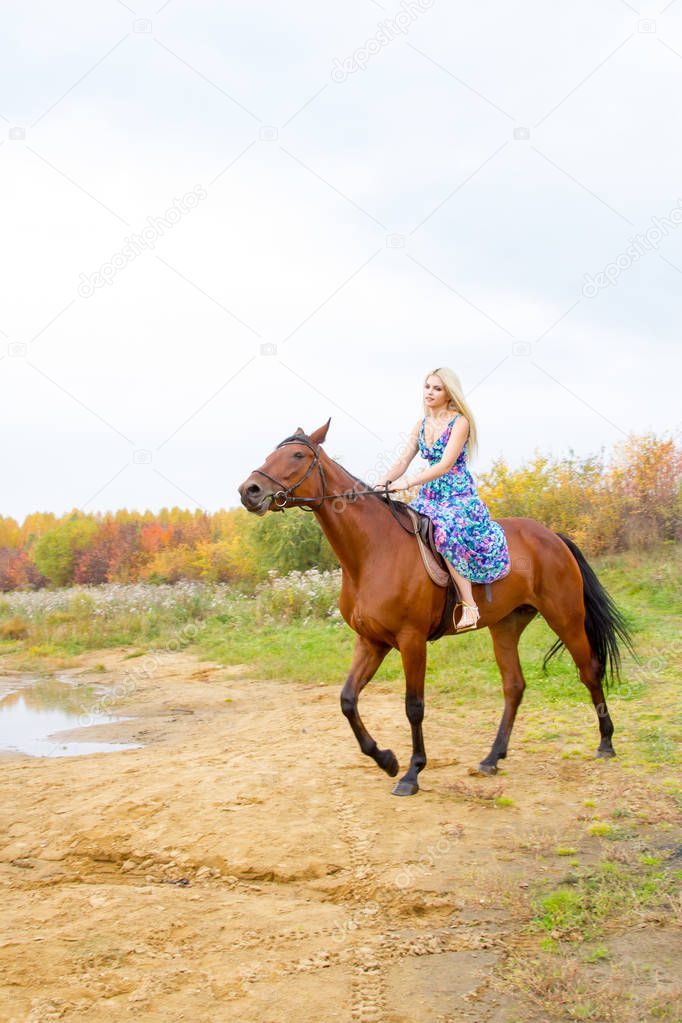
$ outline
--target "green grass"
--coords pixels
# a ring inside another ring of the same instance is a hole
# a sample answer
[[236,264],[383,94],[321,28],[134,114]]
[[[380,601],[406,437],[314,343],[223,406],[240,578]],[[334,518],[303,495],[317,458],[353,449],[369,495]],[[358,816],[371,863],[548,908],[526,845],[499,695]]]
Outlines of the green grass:
[[594,869],[568,874],[558,888],[548,891],[538,890],[533,898],[534,915],[531,921],[531,927],[547,932],[554,942],[593,940],[612,925],[621,929],[629,922],[641,918],[643,911],[663,905],[679,893],[682,883],[681,871],[665,869],[665,865],[642,863],[632,866],[606,859]]
[[[254,626],[250,628],[209,620],[203,630],[197,647],[201,655],[227,665],[248,663],[251,667],[253,676],[263,679],[277,678],[290,681],[326,683],[342,682],[350,664],[354,645],[354,633],[344,625],[321,621],[312,621],[307,624],[293,622],[285,627],[274,625]],[[398,679],[398,672],[394,672],[394,677]]]
[[[622,851],[590,867],[572,869],[559,881],[537,882],[531,886],[525,935],[538,950],[528,953],[525,941],[520,950],[513,949],[496,967],[499,993],[507,998],[511,987],[537,1010],[537,1018],[552,1023],[567,1023],[571,1020],[589,1020],[595,1023],[642,1023],[652,1019],[679,1023],[682,1000],[679,987],[660,983],[650,964],[655,952],[647,951],[647,936],[655,933],[662,924],[674,928],[682,886],[682,871],[674,869],[680,860],[670,851],[660,856],[644,855],[623,862]],[[618,948],[626,934],[632,934],[631,954],[625,956]]]
[[615,838],[617,833],[613,825],[607,822],[598,821],[591,824],[587,829],[589,834],[594,836],[606,838]]

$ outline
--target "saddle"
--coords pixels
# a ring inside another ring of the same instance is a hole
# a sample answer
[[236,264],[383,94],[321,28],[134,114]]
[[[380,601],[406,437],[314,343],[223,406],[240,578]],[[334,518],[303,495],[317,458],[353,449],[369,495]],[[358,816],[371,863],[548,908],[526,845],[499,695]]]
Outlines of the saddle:
[[436,547],[433,532],[433,520],[428,516],[405,505],[406,510],[413,522],[419,549],[426,570],[434,583],[441,587],[446,587],[450,581],[454,582],[443,557]]
[[408,514],[412,528],[402,525],[416,537],[420,554],[427,573],[436,586],[446,589],[444,607],[440,622],[435,629],[427,638],[432,642],[442,637],[452,625],[455,605],[461,601],[461,595],[441,553],[436,547],[433,532],[433,520],[428,516],[419,512],[398,500],[391,500],[391,509],[398,518],[397,513]]

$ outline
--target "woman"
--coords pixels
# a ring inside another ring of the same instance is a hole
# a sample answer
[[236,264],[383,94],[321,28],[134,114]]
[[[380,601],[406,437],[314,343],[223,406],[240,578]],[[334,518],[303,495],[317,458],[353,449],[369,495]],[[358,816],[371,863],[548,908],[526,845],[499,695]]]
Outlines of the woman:
[[[473,416],[465,400],[459,379],[451,368],[439,368],[427,376],[424,385],[424,418],[413,426],[405,453],[375,486],[383,488],[387,480],[391,491],[400,491],[421,484],[417,497],[408,506],[429,516],[434,522],[434,540],[458,586],[462,599],[462,613],[459,623],[452,621],[457,632],[476,627],[480,616],[472,591],[471,582],[486,583],[505,577],[511,569],[505,534],[499,524],[491,520],[486,506],[478,495],[476,485],[467,466],[468,455],[476,450],[477,434]],[[410,478],[403,475],[418,450],[430,464]]]

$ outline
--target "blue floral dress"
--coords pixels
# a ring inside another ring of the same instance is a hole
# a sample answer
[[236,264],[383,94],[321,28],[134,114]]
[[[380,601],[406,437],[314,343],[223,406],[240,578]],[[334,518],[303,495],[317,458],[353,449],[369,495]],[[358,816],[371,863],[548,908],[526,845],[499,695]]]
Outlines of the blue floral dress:
[[[489,583],[506,576],[510,570],[510,559],[505,535],[500,525],[491,519],[487,507],[478,495],[476,485],[466,463],[468,438],[454,464],[448,472],[420,486],[417,497],[409,502],[409,506],[431,518],[434,524],[434,539],[438,549],[460,575],[476,583]],[[421,455],[432,465],[440,460],[458,414],[450,422],[444,432],[429,449],[426,445],[424,435],[424,418],[419,432],[419,447]]]

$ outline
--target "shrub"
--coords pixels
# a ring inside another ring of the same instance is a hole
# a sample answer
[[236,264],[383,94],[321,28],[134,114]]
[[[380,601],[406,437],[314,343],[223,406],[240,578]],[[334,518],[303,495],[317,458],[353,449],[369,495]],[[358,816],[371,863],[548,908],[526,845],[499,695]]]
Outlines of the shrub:
[[29,633],[30,628],[29,623],[19,617],[14,617],[0,623],[0,638],[14,640],[24,639]]

